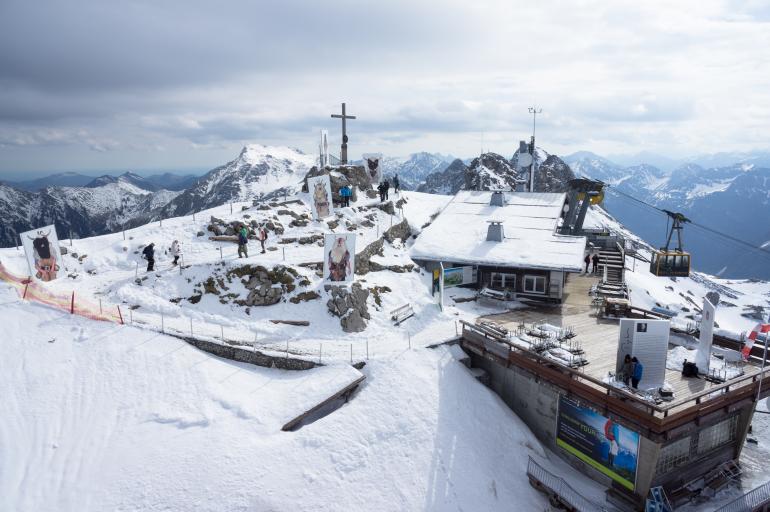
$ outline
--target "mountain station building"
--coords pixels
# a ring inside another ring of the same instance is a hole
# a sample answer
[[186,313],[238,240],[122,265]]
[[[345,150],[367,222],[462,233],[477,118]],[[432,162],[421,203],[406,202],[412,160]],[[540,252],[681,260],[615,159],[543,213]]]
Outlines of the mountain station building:
[[429,226],[425,228],[417,239],[411,251],[411,258],[428,270],[471,267],[476,277],[475,283],[464,283],[503,292],[508,299],[522,298],[539,299],[557,302],[562,302],[567,272],[581,272],[587,239],[583,236],[562,235],[557,232],[565,207],[567,193],[542,193],[487,191],[460,191]]

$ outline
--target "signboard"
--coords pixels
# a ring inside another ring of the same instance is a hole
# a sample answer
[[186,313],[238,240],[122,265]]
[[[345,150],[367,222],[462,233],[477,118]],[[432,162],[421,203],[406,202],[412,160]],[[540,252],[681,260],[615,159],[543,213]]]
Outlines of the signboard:
[[713,333],[715,314],[715,306],[708,298],[704,298],[700,327],[699,346],[695,356],[695,363],[698,368],[699,373],[704,374],[708,374],[709,370],[711,349],[713,338]]
[[477,281],[477,274],[476,267],[470,266],[450,268],[444,270],[444,287],[448,288],[465,284],[475,284]]
[[635,486],[639,441],[640,434],[618,424],[588,407],[582,406],[576,401],[561,395],[558,408],[556,441],[558,446],[630,490],[634,490]]
[[371,184],[374,185],[378,184],[382,179],[382,154],[377,153],[362,154],[364,167]]
[[325,281],[340,282],[349,282],[354,280],[355,260],[355,246],[356,234],[325,234],[323,277]]
[[620,327],[616,365],[616,374],[622,373],[622,365],[626,354],[636,358],[642,365],[643,370],[641,379],[638,386],[639,389],[658,389],[664,385],[670,326],[670,320],[632,319],[620,319]]
[[21,242],[24,248],[30,271],[30,275],[44,282],[53,281],[59,277],[62,260],[58,239],[54,225],[48,226],[28,231],[20,234]]
[[333,212],[333,207],[330,180],[328,174],[307,179],[308,191],[310,195],[310,199],[312,216],[314,220],[320,220],[330,216]]

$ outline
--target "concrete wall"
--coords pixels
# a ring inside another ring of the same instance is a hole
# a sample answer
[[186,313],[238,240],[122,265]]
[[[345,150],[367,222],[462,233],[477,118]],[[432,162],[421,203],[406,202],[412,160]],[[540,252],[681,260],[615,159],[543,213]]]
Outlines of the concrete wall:
[[287,370],[308,370],[318,365],[312,361],[282,356],[274,356],[250,349],[235,346],[227,345],[205,340],[195,338],[179,336],[174,336],[183,340],[199,349],[220,357],[240,362],[244,362],[256,365],[270,368],[272,367]]

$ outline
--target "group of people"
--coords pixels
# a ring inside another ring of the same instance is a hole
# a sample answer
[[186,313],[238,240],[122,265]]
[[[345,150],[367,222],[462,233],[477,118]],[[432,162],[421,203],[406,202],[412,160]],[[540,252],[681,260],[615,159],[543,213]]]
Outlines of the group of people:
[[584,259],[585,265],[585,274],[589,273],[589,265],[592,264],[591,273],[597,273],[600,259],[598,253],[594,253],[593,256],[589,253],[587,253]]
[[[249,230],[244,223],[241,226],[238,232],[238,254],[239,258],[248,258],[248,248]],[[261,253],[265,254],[265,242],[267,239],[267,232],[263,225],[257,229],[257,239],[261,245]]]
[[622,377],[623,381],[626,386],[630,384],[633,389],[637,389],[640,381],[641,381],[643,373],[643,365],[636,357],[632,357],[627,353],[624,358],[622,369]]
[[[143,249],[142,254],[143,258],[147,261],[147,272],[150,272],[154,270],[155,258],[155,243],[150,243]],[[181,246],[178,240],[175,239],[170,246],[170,253],[173,257],[172,265],[175,266],[179,264],[179,260],[181,256]]]

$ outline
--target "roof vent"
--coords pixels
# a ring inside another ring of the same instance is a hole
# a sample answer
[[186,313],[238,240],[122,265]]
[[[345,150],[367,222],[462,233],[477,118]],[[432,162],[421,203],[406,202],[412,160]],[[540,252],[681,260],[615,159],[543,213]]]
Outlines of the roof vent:
[[490,205],[493,206],[504,206],[505,204],[505,200],[504,195],[502,191],[492,191],[492,193],[490,201]]
[[491,220],[487,222],[489,223],[486,241],[502,242],[504,238],[504,233],[502,221],[498,220]]

